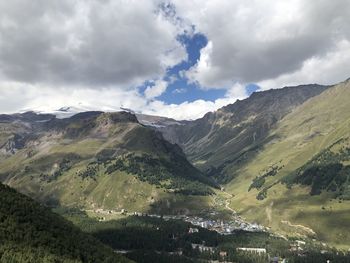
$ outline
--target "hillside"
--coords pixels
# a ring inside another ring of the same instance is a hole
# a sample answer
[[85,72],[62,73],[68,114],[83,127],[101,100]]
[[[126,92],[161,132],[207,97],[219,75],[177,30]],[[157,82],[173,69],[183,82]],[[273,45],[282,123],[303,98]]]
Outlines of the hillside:
[[182,122],[181,124],[169,125],[158,128],[169,141],[179,144],[183,149],[189,159],[194,165],[207,174],[216,178],[219,182],[223,183],[228,182],[235,176],[228,167],[238,165],[253,156],[260,145],[269,141],[268,134],[275,127],[276,123],[298,106],[327,89],[328,87],[314,84],[294,87],[286,87],[281,89],[256,92],[246,99],[224,107],[215,112],[207,113],[203,118],[193,121]]
[[[333,86],[306,85],[254,93],[247,99],[222,108],[216,112],[209,113],[199,120],[177,122],[171,119],[123,112],[114,113],[92,112],[79,113],[69,118],[59,119],[50,114],[42,115],[29,112],[24,114],[0,115],[0,177],[1,181],[50,206],[65,206],[79,208],[95,215],[97,210],[107,214],[125,210],[130,212],[173,213],[202,213],[208,215],[213,210],[225,212],[217,216],[231,217],[231,213],[228,208],[235,210],[249,220],[263,224],[284,235],[316,238],[342,248],[350,245],[350,239],[346,234],[349,228],[350,180],[350,112],[349,108],[350,94],[350,81]],[[180,146],[166,141],[163,137],[180,145],[194,165],[188,162]],[[224,187],[224,191],[219,191],[212,177]]]
[[254,93],[247,99],[222,108],[216,112],[206,114],[202,119],[159,128],[169,140],[179,143],[194,165],[223,184],[226,192],[233,195],[229,202],[229,206],[251,221],[256,221],[286,235],[311,236],[338,246],[346,246],[350,244],[350,238],[345,234],[350,227],[348,223],[350,218],[349,204],[350,180],[349,176],[350,150],[350,110],[348,102],[350,98],[350,80],[335,86],[328,87],[313,85],[306,85]]
[[47,208],[35,202],[29,198],[2,184],[0,184],[0,254],[0,262],[4,263],[11,262],[70,262],[74,263],[83,262],[128,262],[130,261],[118,255],[91,236],[82,232],[75,226],[58,215],[53,213]]
[[174,119],[158,116],[142,114],[135,114],[139,122],[147,126],[158,128],[164,127],[172,125],[180,125],[184,123],[186,123],[186,121],[178,121]]
[[127,209],[133,211],[147,211],[153,209],[154,204],[161,203],[167,204],[166,209],[183,209],[181,204],[202,203],[207,203],[215,185],[211,179],[205,176],[188,162],[180,147],[165,141],[160,133],[139,123],[133,114],[125,112],[110,113],[94,112],[86,112],[77,114],[69,118],[58,119],[53,115],[42,115],[28,112],[24,114],[8,115],[0,115],[0,177],[1,181],[38,200],[52,206],[60,205],[82,207],[86,209],[109,209],[118,210]]
[[350,182],[349,177],[350,151],[350,110],[349,106],[350,96],[350,82],[346,81],[330,88],[321,94],[309,100],[284,117],[268,135],[269,143],[262,145],[257,152],[255,156],[239,166],[228,167],[229,171],[237,176],[226,186],[228,191],[234,195],[231,201],[230,205],[248,218],[260,222],[286,234],[309,235],[338,246],[346,246],[350,244],[350,240],[347,234],[350,224],[350,203],[349,198]]

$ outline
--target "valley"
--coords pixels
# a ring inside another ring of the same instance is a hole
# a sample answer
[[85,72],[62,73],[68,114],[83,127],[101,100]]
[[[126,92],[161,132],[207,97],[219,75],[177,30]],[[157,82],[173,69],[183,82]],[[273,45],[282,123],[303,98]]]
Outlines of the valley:
[[[142,248],[148,250],[150,258],[169,257],[182,262],[198,260],[218,260],[223,250],[231,260],[247,258],[248,262],[264,262],[273,254],[280,256],[287,253],[292,262],[301,262],[301,256],[291,250],[297,240],[307,243],[307,256],[318,258],[333,257],[331,246],[344,252],[345,263],[350,244],[348,232],[350,219],[350,112],[350,80],[333,86],[305,85],[253,93],[250,97],[207,114],[203,118],[192,121],[176,121],[172,119],[128,112],[83,112],[60,118],[52,114],[40,114],[32,112],[0,116],[0,181],[30,197],[69,220],[81,229],[117,251],[127,251],[127,258],[143,262],[140,255]],[[147,222],[151,222],[152,242],[165,242],[175,245],[171,248],[148,246],[143,243],[131,248],[130,242],[140,242],[132,239],[127,239],[123,228],[131,221],[131,229],[138,235],[147,235]],[[162,225],[170,228],[175,225],[181,225],[181,234],[168,231],[166,235],[174,235],[169,239],[154,233]],[[267,249],[270,253],[257,256],[247,252],[236,254],[237,248],[247,248],[253,244],[257,245],[256,249]],[[197,252],[196,246],[210,247],[207,253]],[[281,242],[281,247],[268,248],[268,242]],[[245,240],[231,248],[236,238]],[[118,237],[112,236],[114,226]]]
[[[220,182],[227,192],[233,196],[227,205],[251,221],[257,222],[283,235],[316,238],[340,248],[348,249],[350,241],[345,233],[349,230],[349,201],[347,197],[349,177],[347,169],[349,158],[348,150],[349,132],[349,80],[330,87],[309,86],[289,87],[278,90],[258,93],[243,101],[239,101],[213,113],[209,113],[203,118],[186,124],[165,126],[158,129],[170,140],[178,142],[194,165],[205,173],[210,175]],[[297,98],[302,94],[309,94],[298,102]],[[257,107],[259,101],[263,101],[264,109]],[[288,103],[283,103],[283,97],[288,95]],[[274,98],[270,103],[265,100]],[[295,102],[290,101],[291,96]],[[313,224],[316,219],[318,224]],[[315,93],[309,93],[308,89]],[[177,138],[176,134],[182,134]]]
[[327,1],[215,0],[108,0],[0,1],[0,263],[350,263],[350,0]]
[[287,258],[291,262],[318,262],[329,259],[339,262],[347,262],[349,255],[341,251],[336,251],[325,244],[311,239],[289,239],[263,231],[256,225],[248,231],[236,229],[230,233],[220,233],[220,227],[226,223],[209,220],[204,220],[198,217],[178,216],[163,216],[142,214],[125,215],[108,214],[112,217],[105,221],[100,221],[99,217],[88,215],[81,211],[60,209],[59,213],[85,231],[117,251],[138,262],[148,262],[152,261],[167,262],[209,262],[214,261],[263,263],[274,257]]

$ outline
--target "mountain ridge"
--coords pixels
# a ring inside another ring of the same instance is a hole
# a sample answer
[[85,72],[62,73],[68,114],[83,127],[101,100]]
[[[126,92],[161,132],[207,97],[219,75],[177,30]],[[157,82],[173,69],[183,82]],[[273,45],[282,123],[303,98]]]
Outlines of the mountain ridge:
[[[196,213],[218,209],[234,210],[248,219],[265,225],[284,235],[316,238],[336,246],[350,244],[349,239],[341,234],[347,229],[349,193],[347,172],[350,161],[348,157],[349,113],[349,80],[333,86],[305,85],[253,93],[250,98],[226,106],[195,121],[177,121],[163,117],[139,115],[128,112],[109,113],[97,112],[86,112],[64,119],[59,119],[51,115],[37,116],[33,113],[10,116],[0,115],[0,180],[43,202],[52,205],[72,206],[90,210],[103,209],[141,211],[155,211],[159,214],[168,213]],[[332,228],[332,214],[337,216],[337,227]],[[314,216],[321,222],[316,227],[311,224]],[[221,183],[221,191],[217,190],[217,182]]]
[[223,107],[215,112],[207,113],[204,117],[194,121],[188,121],[181,125],[173,125],[159,128],[166,139],[181,146],[191,162],[204,172],[215,177],[218,181],[227,182],[230,178],[225,171],[226,163],[231,163],[237,161],[241,155],[251,148],[260,144],[267,139],[268,133],[277,122],[296,107],[312,97],[321,93],[330,87],[312,84],[258,92],[254,92],[250,97],[244,100],[239,100],[232,104]]
[[[160,132],[139,123],[135,115],[128,112],[107,113],[97,112],[84,112],[65,119],[50,118],[43,122],[35,122],[39,117],[33,113],[14,116],[12,122],[0,123],[0,180],[6,183],[42,202],[52,205],[61,205],[121,209],[134,207],[136,211],[151,209],[151,205],[165,197],[175,201],[179,199],[183,200],[190,195],[199,195],[193,199],[208,199],[216,185],[212,179],[208,178],[188,162],[180,147],[166,141]],[[133,199],[128,195],[135,192]]]
[[274,139],[260,149],[254,157],[237,167],[227,167],[234,173],[238,175],[226,185],[226,189],[235,196],[231,201],[231,206],[236,208],[238,212],[252,220],[255,220],[285,234],[310,235],[303,230],[302,226],[312,230],[315,237],[337,246],[347,247],[350,243],[348,237],[344,234],[349,227],[349,208],[348,193],[349,189],[348,168],[350,157],[348,153],[350,133],[350,119],[348,102],[350,98],[350,81],[345,81],[328,89],[319,95],[310,99],[285,116],[269,134]]

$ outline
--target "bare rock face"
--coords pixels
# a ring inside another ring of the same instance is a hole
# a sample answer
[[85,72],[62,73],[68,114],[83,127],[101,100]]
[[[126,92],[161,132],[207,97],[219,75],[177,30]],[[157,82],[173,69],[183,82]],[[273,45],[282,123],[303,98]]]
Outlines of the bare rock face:
[[17,134],[15,134],[12,138],[11,137],[3,147],[7,153],[15,154],[17,150],[23,148],[25,142],[23,137]]
[[120,112],[104,113],[99,116],[98,120],[101,124],[105,123],[104,124],[110,123],[112,124],[126,122],[138,123],[137,117],[133,114],[128,112],[123,111],[125,112]]

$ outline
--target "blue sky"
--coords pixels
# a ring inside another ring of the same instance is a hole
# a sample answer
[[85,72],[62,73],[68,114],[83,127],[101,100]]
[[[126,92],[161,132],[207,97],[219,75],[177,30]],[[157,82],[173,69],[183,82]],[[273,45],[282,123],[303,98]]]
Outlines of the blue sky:
[[[196,33],[192,35],[184,34],[178,36],[177,40],[184,46],[187,53],[187,59],[176,65],[167,69],[166,74],[163,80],[167,81],[168,85],[166,91],[156,98],[168,104],[180,104],[184,102],[192,102],[198,100],[212,101],[213,102],[218,99],[224,97],[227,92],[227,87],[218,87],[207,89],[204,87],[200,87],[198,83],[192,82],[185,77],[183,73],[187,71],[192,67],[196,65],[200,58],[200,51],[207,45],[208,41],[204,34]],[[249,95],[258,89],[259,87],[253,83],[246,85],[247,95]],[[153,86],[152,82],[146,81],[139,89],[142,94],[148,86]]]
[[0,27],[0,113],[10,113],[28,110],[50,112],[65,106],[73,106],[91,110],[114,111],[124,107],[147,114],[165,116],[177,119],[195,119],[248,96],[258,88],[262,90],[312,83],[331,85],[349,78],[350,58],[350,15],[350,1],[280,1],[212,0],[192,1],[180,0],[158,1],[151,0],[137,1],[114,0],[110,1],[90,1],[80,0],[42,1],[39,5],[26,0],[4,1],[0,9],[0,16],[5,18]]

